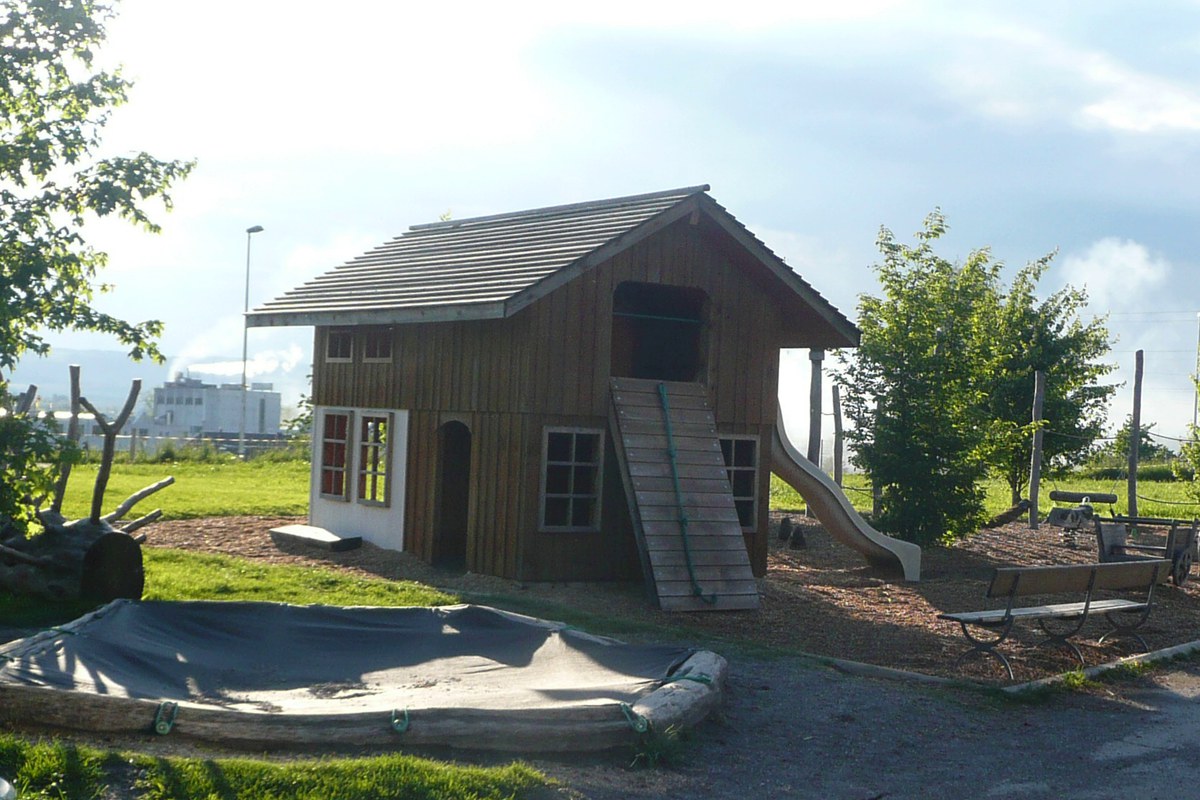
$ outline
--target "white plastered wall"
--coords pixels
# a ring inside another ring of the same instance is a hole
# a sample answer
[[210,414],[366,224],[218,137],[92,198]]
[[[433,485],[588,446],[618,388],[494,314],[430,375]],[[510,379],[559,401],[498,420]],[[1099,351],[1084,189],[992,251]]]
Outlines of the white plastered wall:
[[[383,548],[402,550],[404,542],[404,519],[409,413],[405,410],[352,407],[319,407],[315,408],[313,436],[312,470],[310,481],[310,524],[343,536],[360,536],[365,540]],[[357,473],[359,456],[358,425],[361,414],[377,415],[390,414],[391,422],[388,437],[389,482],[388,489],[389,502],[386,507],[361,503],[357,495]],[[326,413],[352,413],[346,478],[350,495],[348,500],[331,499],[321,495],[322,439]]]

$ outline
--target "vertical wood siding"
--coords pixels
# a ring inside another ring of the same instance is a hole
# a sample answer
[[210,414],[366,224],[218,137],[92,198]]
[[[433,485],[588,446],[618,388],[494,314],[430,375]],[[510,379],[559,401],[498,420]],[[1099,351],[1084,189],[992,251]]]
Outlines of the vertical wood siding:
[[434,552],[439,426],[449,420],[463,421],[472,433],[472,456],[467,569],[477,572],[531,580],[573,580],[635,577],[639,568],[618,479],[605,475],[602,534],[538,533],[540,471],[543,428],[548,425],[585,426],[607,431],[612,296],[623,281],[650,282],[701,289],[708,295],[707,380],[720,433],[757,435],[761,444],[758,528],[746,538],[755,572],[761,575],[766,565],[770,433],[775,422],[779,348],[786,323],[773,296],[784,288],[703,217],[696,226],[684,219],[564,285],[507,319],[402,325],[392,328],[393,356],[391,364],[362,364],[362,336],[357,338],[353,363],[323,363],[326,329],[316,330],[314,396],[317,404],[402,408],[410,411],[405,549],[427,560]]

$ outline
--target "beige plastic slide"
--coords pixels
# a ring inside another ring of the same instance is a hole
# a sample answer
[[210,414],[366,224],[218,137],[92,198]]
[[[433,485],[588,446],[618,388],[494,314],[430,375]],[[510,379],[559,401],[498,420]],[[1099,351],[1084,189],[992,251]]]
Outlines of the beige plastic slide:
[[847,497],[828,475],[798,452],[791,443],[784,428],[782,408],[778,413],[772,452],[772,471],[799,493],[825,529],[842,543],[862,553],[872,565],[883,568],[902,570],[905,581],[920,581],[921,550],[918,545],[891,537],[872,528],[853,507]]

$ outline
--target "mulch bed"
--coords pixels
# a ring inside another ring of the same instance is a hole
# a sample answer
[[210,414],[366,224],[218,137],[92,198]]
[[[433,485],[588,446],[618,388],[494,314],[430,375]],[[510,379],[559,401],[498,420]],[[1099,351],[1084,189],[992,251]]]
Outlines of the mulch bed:
[[[712,636],[748,639],[763,645],[801,650],[813,654],[947,677],[1001,684],[1009,682],[995,659],[975,658],[956,664],[967,645],[956,625],[935,619],[939,612],[975,610],[990,606],[983,596],[993,568],[1000,565],[1088,563],[1097,559],[1092,536],[1080,537],[1078,548],[1066,545],[1059,530],[1045,525],[1035,531],[1020,522],[982,531],[952,548],[927,548],[923,554],[921,582],[909,583],[879,575],[865,564],[861,556],[832,539],[814,520],[791,517],[804,531],[807,546],[797,550],[776,539],[773,528],[767,575],[760,582],[763,606],[756,612],[669,614],[651,608],[638,584],[526,584],[482,575],[450,573],[432,568],[415,557],[366,544],[360,549],[336,554],[289,543],[276,544],[269,535],[270,528],[300,520],[288,518],[237,517],[163,522],[146,529],[147,545],[215,552],[278,563],[328,566],[391,579],[407,579],[473,595],[524,594],[600,614],[685,627]],[[1163,648],[1200,638],[1200,576],[1179,587],[1167,584],[1156,589],[1156,606],[1143,633],[1153,649]],[[1018,683],[1077,668],[1075,657],[1063,650],[1031,646],[1039,639],[1027,625],[1005,651],[1010,655]],[[1079,643],[1089,666],[1135,653],[1128,641],[1094,644],[1106,625],[1100,621],[1090,623]]]

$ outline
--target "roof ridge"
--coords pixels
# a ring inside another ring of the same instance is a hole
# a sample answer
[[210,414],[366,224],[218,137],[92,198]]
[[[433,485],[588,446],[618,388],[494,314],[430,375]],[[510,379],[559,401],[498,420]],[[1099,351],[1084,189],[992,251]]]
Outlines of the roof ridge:
[[707,184],[649,193],[531,209],[455,220],[448,220],[409,226],[408,232],[412,232],[451,228],[471,224],[549,215],[577,211],[617,207],[655,199],[677,196],[681,198],[709,191],[711,187]]

